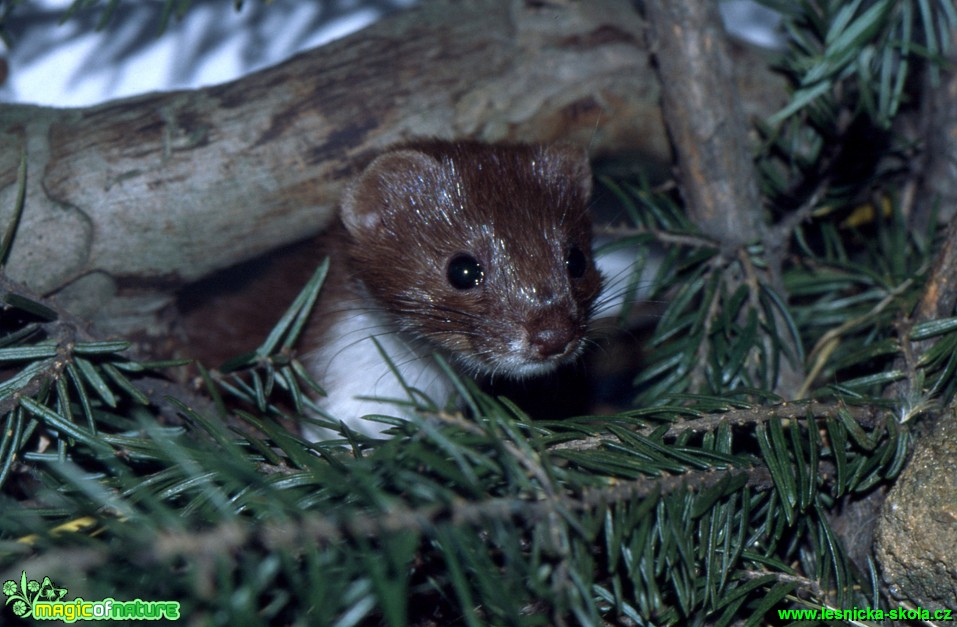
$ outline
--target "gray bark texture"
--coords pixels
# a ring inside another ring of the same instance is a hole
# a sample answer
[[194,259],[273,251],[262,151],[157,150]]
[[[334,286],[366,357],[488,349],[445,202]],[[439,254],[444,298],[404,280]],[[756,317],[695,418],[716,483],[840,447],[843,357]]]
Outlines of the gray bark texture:
[[[669,163],[671,154],[659,107],[659,91],[644,42],[644,25],[629,0],[565,2],[427,0],[413,9],[395,14],[357,33],[232,82],[199,90],[151,94],[74,110],[8,105],[0,108],[0,224],[8,224],[15,203],[18,164],[24,154],[28,165],[26,206],[7,268],[9,276],[115,334],[162,329],[156,314],[169,304],[176,289],[216,271],[320,232],[332,221],[339,193],[358,167],[385,146],[415,137],[475,138],[487,141],[573,141],[587,146],[594,158],[640,152],[647,160]],[[783,100],[783,90],[759,55],[745,51],[739,57],[746,112],[769,113]]]

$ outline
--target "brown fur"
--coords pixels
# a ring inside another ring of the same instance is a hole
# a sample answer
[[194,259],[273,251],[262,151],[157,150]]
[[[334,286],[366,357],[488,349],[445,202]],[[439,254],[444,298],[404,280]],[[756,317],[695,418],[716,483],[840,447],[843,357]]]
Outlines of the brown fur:
[[[341,215],[351,238],[348,247],[351,268],[372,297],[392,311],[401,330],[415,337],[426,338],[479,371],[521,374],[521,369],[509,365],[517,358],[558,362],[577,353],[602,282],[591,255],[591,222],[586,208],[592,185],[585,152],[570,146],[489,145],[470,142],[424,142],[405,145],[374,160],[345,195]],[[486,272],[482,286],[461,291],[450,285],[446,275],[450,258],[466,252],[478,260]],[[583,252],[587,266],[581,278],[570,277],[564,261],[573,246]],[[526,333],[535,346],[522,356],[515,355],[515,339]],[[536,349],[544,353],[559,351],[562,355],[534,354]],[[567,354],[552,345],[568,346]]]
[[[205,302],[186,316],[191,336],[191,354],[221,360],[256,347],[323,257],[329,254],[332,264],[316,310],[297,348],[320,382],[345,381],[356,389],[382,388],[388,376],[375,372],[366,357],[377,349],[361,339],[371,332],[392,334],[413,351],[403,357],[415,384],[437,385],[425,390],[438,396],[448,391],[438,382],[443,376],[430,360],[433,351],[443,353],[471,373],[521,378],[546,372],[574,359],[582,350],[585,334],[602,281],[594,263],[591,247],[591,225],[587,205],[591,190],[591,176],[584,150],[569,146],[486,145],[481,143],[426,141],[399,146],[374,159],[343,195],[340,223],[319,238],[299,245],[263,266],[252,266],[212,279],[191,294],[205,297]],[[466,253],[480,263],[484,274],[481,284],[469,289],[456,289],[448,280],[449,260]],[[350,412],[377,410],[352,404],[352,389],[324,400],[324,408],[335,416],[351,421]],[[566,266],[572,250],[577,249],[577,273]],[[228,280],[249,278],[246,289],[234,289]],[[228,322],[226,330],[217,330],[211,321]]]

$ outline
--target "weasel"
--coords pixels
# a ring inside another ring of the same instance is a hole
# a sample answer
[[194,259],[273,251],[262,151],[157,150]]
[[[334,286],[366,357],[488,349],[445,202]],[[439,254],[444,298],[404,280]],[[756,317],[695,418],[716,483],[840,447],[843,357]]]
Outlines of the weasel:
[[[325,413],[361,433],[378,434],[385,425],[362,419],[363,414],[402,415],[402,408],[394,403],[356,398],[360,396],[407,400],[408,395],[373,341],[374,337],[406,382],[441,404],[451,392],[450,382],[432,356],[439,354],[466,373],[521,378],[546,373],[579,356],[602,279],[594,263],[588,204],[593,182],[585,150],[571,146],[489,145],[476,142],[419,141],[399,146],[376,157],[346,190],[340,206],[341,224],[323,239],[332,263],[318,306],[300,343],[308,348],[303,361],[329,395],[316,400]],[[304,425],[304,436],[316,439],[330,434],[323,429]]]

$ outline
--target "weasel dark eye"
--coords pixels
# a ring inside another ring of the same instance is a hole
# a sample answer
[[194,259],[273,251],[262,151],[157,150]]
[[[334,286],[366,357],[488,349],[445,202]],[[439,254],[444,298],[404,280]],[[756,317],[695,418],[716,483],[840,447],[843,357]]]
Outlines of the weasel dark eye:
[[472,256],[465,253],[455,255],[449,262],[447,269],[447,279],[450,285],[455,288],[461,290],[466,290],[474,288],[480,285],[484,279],[484,270],[481,264]]
[[585,254],[577,247],[573,246],[567,254],[565,262],[566,268],[570,277],[575,279],[583,277],[587,269],[588,264]]

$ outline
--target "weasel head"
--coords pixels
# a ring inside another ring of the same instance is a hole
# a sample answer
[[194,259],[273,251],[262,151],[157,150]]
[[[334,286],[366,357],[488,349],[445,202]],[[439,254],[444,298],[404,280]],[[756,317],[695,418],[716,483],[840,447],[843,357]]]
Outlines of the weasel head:
[[376,157],[346,192],[340,214],[348,232],[351,271],[367,292],[393,317],[398,328],[416,338],[427,340],[477,372],[523,377],[543,373],[575,358],[582,350],[587,326],[603,281],[594,263],[588,202],[591,190],[591,175],[585,151],[571,146],[486,145],[481,143],[436,141],[409,144]]

